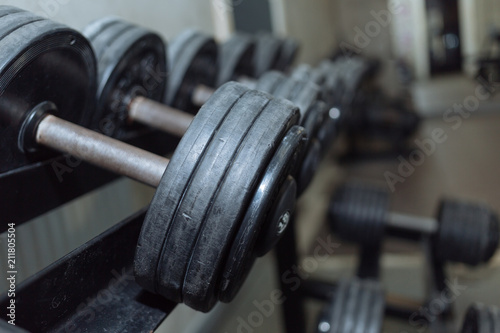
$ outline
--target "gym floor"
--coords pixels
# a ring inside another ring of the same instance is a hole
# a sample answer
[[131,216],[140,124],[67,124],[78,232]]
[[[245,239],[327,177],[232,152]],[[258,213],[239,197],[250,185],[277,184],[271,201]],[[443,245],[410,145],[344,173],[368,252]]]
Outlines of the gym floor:
[[[429,142],[422,162],[418,161],[411,172],[403,174],[404,182],[395,183],[392,199],[392,210],[406,213],[429,216],[435,215],[440,198],[449,197],[485,202],[500,213],[500,197],[498,193],[500,178],[497,174],[500,169],[500,156],[498,152],[500,136],[500,115],[497,111],[500,104],[498,94],[486,97],[483,90],[476,91],[479,83],[461,76],[451,75],[415,84],[412,89],[418,111],[425,117],[421,127],[414,139],[420,142]],[[397,174],[401,163],[397,156],[389,159],[357,163],[339,166],[330,158],[325,161],[311,188],[300,202],[298,227],[300,253],[310,257],[317,238],[330,233],[324,223],[329,194],[341,182],[352,179],[387,184],[384,175],[387,171]],[[425,272],[425,261],[418,246],[394,240],[386,240],[382,274],[384,286],[388,293],[421,301],[426,289]],[[486,267],[469,268],[463,265],[449,265],[448,269],[450,281],[456,279],[465,290],[457,297],[455,305],[456,317],[446,328],[433,328],[435,332],[458,332],[465,310],[470,303],[478,301],[488,304],[500,305],[500,290],[497,285],[500,280],[500,250]],[[341,277],[353,276],[356,266],[356,248],[339,240],[340,246],[328,262],[322,263],[314,274],[317,278],[334,281]],[[406,321],[387,319],[384,325],[385,332],[430,332],[423,327],[410,322],[410,317]],[[320,303],[310,302],[309,307],[310,322],[309,327],[314,328]],[[447,110],[457,104],[464,105],[462,114],[445,114]],[[441,143],[430,143],[433,131],[443,130]]]

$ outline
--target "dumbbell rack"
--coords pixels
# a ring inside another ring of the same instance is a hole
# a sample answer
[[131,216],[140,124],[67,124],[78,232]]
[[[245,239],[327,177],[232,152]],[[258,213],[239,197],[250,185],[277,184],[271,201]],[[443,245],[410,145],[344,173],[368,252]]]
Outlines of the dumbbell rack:
[[[152,294],[145,292],[133,281],[132,267],[136,243],[147,208],[146,207],[58,260],[45,269],[37,273],[16,287],[16,326],[5,326],[15,332],[21,327],[34,332],[43,332],[77,328],[91,332],[105,328],[111,331],[118,331],[125,327],[135,332],[148,332],[154,330],[174,308],[175,304]],[[0,232],[4,232],[8,229],[7,223],[15,223],[17,227],[30,220],[117,179],[117,175],[85,163],[80,164],[70,173],[65,173],[63,182],[59,181],[52,164],[67,165],[67,156],[59,156],[26,168],[15,169],[0,175],[0,206],[3,217]],[[155,131],[148,130],[138,134],[126,142],[160,155],[165,155],[174,149],[180,139]],[[0,298],[0,305],[5,309],[10,301],[4,293]],[[101,302],[96,299],[104,295],[113,295]]]
[[[415,316],[415,314],[421,313],[420,309],[426,306],[431,302],[433,298],[447,291],[447,287],[445,283],[447,279],[444,267],[445,263],[438,259],[435,253],[435,249],[431,241],[428,237],[418,238],[413,235],[405,233],[396,233],[398,237],[402,237],[412,241],[421,242],[425,250],[425,255],[428,265],[427,274],[428,272],[427,281],[429,284],[429,288],[427,300],[422,304],[409,300],[399,296],[395,299],[392,297],[386,300],[385,309],[385,315],[391,317],[406,320]],[[380,261],[382,253],[381,244],[376,245],[360,247],[356,276],[362,279],[380,280]],[[334,295],[336,284],[330,281],[312,280],[304,281],[302,291],[303,298],[309,297],[327,302],[331,300]],[[446,306],[438,316],[438,320],[428,323],[432,332],[443,332],[443,320],[446,320],[452,313],[452,304],[445,304]],[[413,319],[418,319],[427,320],[423,316]],[[396,236],[394,232],[390,235]]]
[[[120,222],[16,286],[16,326],[8,325],[4,328],[16,332],[24,332],[19,326],[31,332],[69,330],[76,328],[90,332],[102,330],[119,331],[126,328],[135,332],[153,332],[177,305],[163,298],[145,291],[133,281],[132,268],[136,242],[147,210],[147,207]],[[105,185],[117,179],[118,175],[83,162],[71,172],[64,174],[64,181],[60,183],[53,169],[54,162],[66,166],[68,156],[60,156],[25,168],[15,169],[0,175],[0,188],[9,190],[0,192],[0,210],[4,217],[0,232],[6,232],[8,223],[15,223],[16,227]],[[286,300],[284,304],[284,325],[288,332],[305,332],[304,298],[302,293],[290,290],[288,285],[282,283],[282,289]],[[173,151],[179,139],[157,131],[147,131],[139,133],[125,142],[159,155],[165,155]],[[294,228],[289,230],[278,245],[276,251],[279,271],[284,272],[297,263]],[[0,307],[8,307],[9,298],[4,293],[0,298]]]

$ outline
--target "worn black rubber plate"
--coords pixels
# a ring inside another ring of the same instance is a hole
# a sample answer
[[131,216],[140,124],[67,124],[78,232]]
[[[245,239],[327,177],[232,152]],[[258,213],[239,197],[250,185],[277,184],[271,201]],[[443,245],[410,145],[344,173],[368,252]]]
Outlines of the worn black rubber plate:
[[439,227],[438,232],[434,235],[433,240],[436,250],[436,254],[441,260],[446,261],[465,263],[471,265],[477,265],[487,262],[494,254],[498,248],[499,240],[499,221],[497,216],[489,207],[478,204],[456,200],[443,200],[440,205],[438,215]]
[[218,56],[218,48],[213,38],[195,30],[187,30],[180,35],[171,42],[168,54],[169,64],[169,80],[166,100],[167,104],[184,111],[192,113],[196,113],[200,106],[193,104],[192,97],[193,93],[197,86],[202,85],[210,87],[215,87],[217,78],[218,68],[217,60]]
[[274,95],[275,90],[279,87],[281,83],[287,80],[287,77],[283,74],[277,71],[268,71],[258,79],[257,85],[255,89],[261,91]]
[[[183,287],[184,301],[189,306],[206,311],[214,305],[218,298],[217,293],[221,270],[221,266],[226,259],[229,250],[250,201],[276,149],[291,126],[296,125],[298,118],[296,107],[281,100],[271,100],[256,120],[242,143],[230,167],[225,174],[223,181],[219,184],[216,194],[211,202],[195,247],[193,251]],[[291,166],[283,162],[281,171],[286,172]]]
[[226,42],[219,46],[219,63],[218,68],[219,70],[217,82],[218,86],[230,81],[236,81],[241,77],[253,77],[255,70],[253,61],[255,49],[255,41],[251,35],[240,33],[236,33]]
[[297,57],[300,47],[299,43],[295,38],[287,37],[282,40],[282,42],[279,54],[279,59],[276,66],[277,70],[285,72],[289,70]]
[[140,95],[159,102],[163,102],[167,83],[167,69],[166,46],[159,35],[116,18],[105,18],[94,22],[84,29],[84,35],[88,37],[94,49],[98,63],[98,103],[92,124],[94,128],[107,135],[122,139],[126,139],[138,125],[131,125],[128,119],[128,105],[133,98]]
[[256,36],[256,48],[254,58],[254,62],[255,68],[254,77],[260,78],[263,74],[271,70],[278,70],[278,66],[280,58],[280,52],[282,45],[282,41],[268,33],[261,33]]
[[0,6],[0,78],[0,154],[1,158],[0,173],[48,159],[57,154],[41,148],[35,152],[23,153],[18,146],[19,133],[24,120],[35,106],[46,101],[51,101],[58,107],[54,114],[63,119],[86,127],[91,118],[95,103],[96,81],[96,61],[90,44],[80,33],[68,27],[9,6]]
[[303,120],[304,120],[313,104],[319,99],[320,95],[320,91],[319,87],[315,84],[309,81],[303,81],[292,78],[287,78],[280,83],[273,93],[274,96],[284,98],[289,100],[293,103],[298,106],[301,113],[301,119],[300,123],[303,124]]
[[386,216],[389,210],[390,204],[390,199],[388,191],[383,187],[373,185],[355,181],[351,181],[341,185],[336,191],[332,198],[329,208],[329,215],[330,225],[333,231],[339,235],[343,239],[367,245],[378,244],[383,240],[385,230]]
[[324,83],[325,79],[325,72],[318,67],[314,68],[307,64],[300,64],[292,71],[291,76],[297,79],[310,81],[320,86]]
[[[328,111],[326,106],[324,102],[316,99],[308,109],[308,111],[301,123],[301,124],[306,130],[310,138],[317,138],[320,132],[322,127],[327,125],[328,117]],[[320,141],[321,146],[327,143]]]
[[134,263],[134,270],[137,282],[144,288],[152,292],[156,292],[156,283],[157,269],[169,227],[185,192],[188,188],[194,173],[200,162],[208,146],[220,125],[235,104],[248,90],[242,85],[235,83],[228,83],[217,90],[208,102],[202,107],[178,145],[168,165],[153,199],[145,219],[138,242]]
[[[194,171],[182,198],[175,212],[166,238],[157,272],[158,285],[157,290],[160,294],[172,300],[183,301],[182,294],[182,287],[186,270],[198,235],[217,192],[236,157],[242,143],[258,117],[269,101],[268,96],[256,91],[248,91],[234,105],[215,133],[213,139],[208,146],[198,165]],[[226,213],[218,211],[222,214]]]
[[244,218],[233,242],[223,269],[221,276],[219,299],[224,302],[230,302],[235,296],[239,290],[252,266],[257,254],[255,247],[258,241],[266,238],[261,232],[267,232],[267,226],[273,222],[267,219],[282,183],[283,183],[289,174],[293,172],[298,160],[302,154],[307,140],[307,135],[304,129],[298,126],[294,126],[288,132],[279,145],[260,182],[246,211]]

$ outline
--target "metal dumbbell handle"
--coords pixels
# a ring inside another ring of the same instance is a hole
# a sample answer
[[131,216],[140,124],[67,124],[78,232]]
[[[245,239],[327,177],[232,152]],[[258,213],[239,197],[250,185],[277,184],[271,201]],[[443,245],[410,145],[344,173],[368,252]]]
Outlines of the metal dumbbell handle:
[[51,115],[47,115],[39,123],[36,133],[36,142],[47,147],[57,150],[61,152],[70,154],[75,157],[108,170],[131,178],[156,188],[159,184],[163,174],[170,160],[111,138],[101,134],[66,121]]
[[201,107],[201,106],[205,104],[215,91],[213,88],[208,87],[204,85],[198,85],[194,90],[192,96],[192,100],[193,104]]
[[416,232],[424,234],[433,234],[437,232],[439,225],[437,220],[433,218],[415,216],[411,215],[396,213],[392,212],[388,212],[386,220],[386,226],[404,230],[409,231]]
[[[129,119],[137,122],[166,132],[180,137],[185,133],[193,118],[193,115],[157,102],[147,98],[140,96],[134,98],[129,105],[128,115]],[[202,85],[198,85],[193,92],[192,100],[193,104],[200,106],[204,105],[213,94],[215,90],[209,87]],[[256,86],[256,80],[250,78],[242,77],[237,80],[251,89]]]
[[[170,159],[159,156],[66,121],[52,115],[46,115],[38,125],[35,137],[37,143],[61,152],[66,153],[92,164],[133,179],[156,188],[159,184]],[[129,105],[129,118],[140,123],[156,128],[180,137],[186,132],[194,117],[193,115],[187,113],[143,97],[135,97]],[[204,104],[213,93],[213,89],[201,85],[195,90],[193,99],[197,99],[200,104]]]
[[[192,96],[192,103],[200,107],[205,104],[214,92],[215,90],[211,88],[204,85],[198,85],[194,90]],[[237,82],[242,84],[250,89],[256,89],[258,80],[245,76],[241,76],[236,79]]]
[[128,115],[131,120],[138,122],[180,137],[185,133],[193,119],[193,115],[167,106],[143,97],[135,97],[131,103],[130,102]]

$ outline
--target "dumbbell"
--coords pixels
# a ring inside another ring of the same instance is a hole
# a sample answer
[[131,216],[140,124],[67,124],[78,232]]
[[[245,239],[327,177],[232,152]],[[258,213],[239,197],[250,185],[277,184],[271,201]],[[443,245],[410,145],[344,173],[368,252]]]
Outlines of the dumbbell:
[[355,182],[349,182],[339,187],[333,196],[329,208],[329,219],[331,227],[341,237],[347,240],[357,242],[365,245],[378,244],[382,241],[385,233],[395,232],[399,234],[403,232],[408,234],[430,236],[435,247],[437,256],[440,260],[475,265],[486,262],[492,257],[498,246],[499,238],[499,224],[497,215],[490,209],[482,205],[454,200],[445,200],[441,201],[437,218],[418,217],[389,211],[389,194],[386,189],[371,185]]
[[355,279],[349,280],[341,280],[335,289],[331,300],[321,313],[316,332],[319,333],[341,333],[362,332],[377,333],[382,332],[382,327],[385,308],[385,301],[384,292],[381,285],[378,281]]
[[479,303],[471,304],[466,313],[462,328],[461,333],[500,333],[500,308],[493,306],[487,306]]
[[[192,115],[158,103],[162,98],[161,91],[165,91],[167,83],[165,78],[155,81],[156,70],[162,71],[166,60],[164,51],[166,47],[160,37],[154,33],[116,18],[106,18],[94,22],[85,29],[84,33],[92,44],[97,57],[99,78],[98,109],[94,123],[100,123],[99,128],[110,128],[101,124],[112,124],[114,131],[106,133],[123,139],[134,129],[133,120],[181,137],[192,120]],[[176,97],[169,101],[176,106],[183,105],[178,99],[182,98],[192,101],[192,90],[203,89],[205,95],[210,96],[214,92],[204,85],[215,80],[216,71],[203,69],[216,61],[216,53],[211,46],[215,45],[212,38],[193,30],[189,30],[178,36],[170,53],[177,63],[171,66],[171,73],[177,79],[169,79],[168,95]],[[320,126],[324,111],[321,104],[316,109],[303,104],[297,104],[301,110],[307,111],[308,122],[301,120],[300,124],[312,135],[312,145],[308,142],[304,159],[297,177],[298,194],[302,193],[310,182],[317,168],[317,164],[309,161],[318,159],[318,153],[315,149],[316,139],[316,127]],[[243,72],[239,64],[241,60],[228,61],[226,68],[231,77],[240,76]],[[304,94],[309,94],[311,106],[317,97],[316,88],[311,86]],[[285,97],[276,93],[275,97]],[[292,102],[298,103],[292,97]]]
[[323,72],[327,73],[324,85],[327,92],[332,92],[325,99],[332,105],[342,110],[342,117],[339,121],[339,126],[351,135],[372,138],[379,138],[391,142],[403,142],[416,132],[420,123],[420,118],[411,106],[402,104],[395,99],[388,97],[382,90],[373,84],[366,84],[366,82],[372,82],[378,70],[377,63],[357,57],[350,59],[341,57],[334,62],[322,62]]
[[134,263],[136,281],[144,288],[177,302],[182,302],[200,311],[209,311],[218,300],[228,302],[235,296],[257,255],[270,248],[283,233],[294,207],[296,183],[292,175],[307,139],[305,130],[297,125],[300,111],[288,101],[274,99],[268,94],[251,90],[237,83],[229,83],[219,88],[199,111],[184,135],[170,160],[150,153],[82,127],[91,118],[96,94],[96,61],[90,44],[81,34],[65,26],[13,7],[1,6],[0,13],[0,68],[0,131],[2,138],[0,153],[3,159],[16,159],[19,167],[44,162],[53,155],[52,150],[64,152],[101,167],[132,178],[157,188],[140,233]]
[[[270,70],[261,75],[258,80],[252,77],[253,61],[256,45],[256,38],[248,34],[236,33],[225,43],[221,44],[220,49],[220,67],[219,84],[231,79],[245,84],[253,89],[261,90],[272,94],[277,97],[281,97],[289,100],[298,105],[305,118],[317,112],[311,112],[313,103],[320,104],[318,100],[323,101],[323,94],[318,94],[317,90],[322,90],[321,86],[322,82],[313,80],[311,77],[305,75],[301,76],[293,75],[288,77],[276,70]],[[317,120],[322,124],[323,130],[335,131],[335,125],[331,124],[325,115],[331,117],[335,121],[340,115],[332,115],[332,112],[326,109],[328,105],[324,105],[320,108],[323,115],[324,120]],[[296,54],[298,46],[296,41],[292,39],[285,39],[281,44],[292,45],[296,47],[289,46]],[[327,146],[330,142],[331,138],[320,137],[319,140],[323,147]],[[279,41],[276,37],[264,35],[276,41]],[[308,132],[312,138],[313,131],[311,127]],[[302,125],[307,128],[307,125],[303,124]],[[281,48],[288,48],[284,46]],[[281,53],[288,53],[284,51]]]
[[253,62],[255,67],[254,77],[259,77],[268,71],[275,70],[283,72],[289,68],[297,56],[299,49],[298,42],[292,38],[286,38],[282,39],[265,32],[255,35],[256,45],[255,53]]
[[[166,46],[161,37],[152,32],[119,19],[112,17],[98,20],[87,26],[83,32],[92,45],[98,62],[98,85],[97,108],[91,123],[93,128],[99,128],[104,134],[123,140],[138,127],[133,122],[141,123],[181,137],[192,120],[193,115],[214,91],[207,86],[215,84],[216,71],[210,66],[200,66],[204,61],[199,59],[217,59],[216,43],[202,35],[196,35],[193,44],[199,44],[195,51],[193,45],[186,45],[185,50],[178,44],[189,44],[180,40],[174,46],[174,52],[177,45],[177,52],[171,56],[180,58],[177,68],[170,69],[168,78]],[[192,36],[193,32],[189,31],[181,37]],[[172,107],[162,104],[166,99]],[[186,59],[191,60],[191,64],[180,61]],[[166,98],[168,83],[170,87]],[[192,72],[198,71],[197,76]],[[179,106],[184,111],[179,111]]]
[[254,57],[256,46],[255,40],[253,36],[245,33],[235,33],[225,42],[220,44],[219,47],[218,67],[219,71],[217,79],[217,85],[219,86],[230,81],[237,81],[246,85],[250,88],[254,89],[256,85],[255,69],[254,62]]

